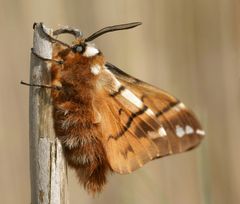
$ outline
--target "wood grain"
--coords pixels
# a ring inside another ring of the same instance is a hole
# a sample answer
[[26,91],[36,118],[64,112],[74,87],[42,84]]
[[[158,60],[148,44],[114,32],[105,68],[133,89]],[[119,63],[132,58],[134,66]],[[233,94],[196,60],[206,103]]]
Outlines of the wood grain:
[[[65,161],[62,154],[62,148],[60,142],[55,137],[53,129],[52,110],[50,94],[50,91],[42,88],[30,87],[30,100],[29,117],[30,133],[29,131],[30,139],[30,157],[31,179],[31,204],[45,204],[49,203],[54,204],[67,204],[66,176],[66,168]],[[31,59],[30,82],[33,84],[49,84],[50,78],[49,72],[46,63],[32,54]],[[52,45],[44,37],[43,33],[39,24],[35,26],[33,41],[33,50],[39,55],[45,58],[51,58],[52,52]],[[48,28],[47,31],[51,31]]]

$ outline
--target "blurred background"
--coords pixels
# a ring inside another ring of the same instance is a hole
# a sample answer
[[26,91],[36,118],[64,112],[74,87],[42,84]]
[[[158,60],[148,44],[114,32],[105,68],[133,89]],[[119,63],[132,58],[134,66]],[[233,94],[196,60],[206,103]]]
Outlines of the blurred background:
[[161,159],[151,162],[132,174],[123,176],[117,175],[109,176],[109,183],[102,194],[93,199],[86,193],[78,183],[73,171],[69,171],[69,204],[101,204],[105,203],[124,204],[144,203],[159,204],[240,204],[240,164],[239,160],[240,152],[240,37],[240,2],[236,0],[138,0],[67,0],[38,1],[34,0],[0,0],[0,135],[0,204],[23,204],[30,203],[30,184],[28,127],[28,88],[19,84],[20,80],[29,81],[30,49],[32,45],[32,22],[43,22],[49,27],[55,28],[59,25],[68,25],[81,29],[86,36],[105,26],[136,21],[142,21],[143,25],[131,30],[107,34],[94,41],[105,55],[107,60],[131,74],[166,90],[179,98],[197,114],[207,133],[206,138],[199,148],[189,152]]

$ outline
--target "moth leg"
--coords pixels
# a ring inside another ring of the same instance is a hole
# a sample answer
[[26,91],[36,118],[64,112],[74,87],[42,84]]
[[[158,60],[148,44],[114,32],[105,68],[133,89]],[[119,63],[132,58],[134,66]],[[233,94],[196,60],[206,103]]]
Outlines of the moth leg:
[[[40,27],[42,31],[42,32],[49,41],[53,43],[58,43],[69,48],[71,48],[71,46],[66,43],[63,42],[59,40],[54,38],[45,31],[43,23],[40,23]],[[36,24],[35,22],[33,25],[33,28],[35,28]]]
[[35,84],[28,83],[21,81],[20,84],[28,86],[30,86],[42,88],[46,88],[58,90],[61,90],[63,88],[60,86],[53,86],[49,85]]
[[33,49],[32,47],[31,49],[31,53],[38,58],[44,61],[48,61],[53,62],[59,64],[64,64],[64,61],[60,61],[59,59],[59,61],[57,60],[46,58],[43,57],[37,54]]
[[60,35],[61,34],[66,34],[64,33],[70,34],[74,36],[76,38],[82,37],[82,32],[79,30],[68,26],[64,26],[64,27],[58,29],[53,32],[53,35],[56,36]]

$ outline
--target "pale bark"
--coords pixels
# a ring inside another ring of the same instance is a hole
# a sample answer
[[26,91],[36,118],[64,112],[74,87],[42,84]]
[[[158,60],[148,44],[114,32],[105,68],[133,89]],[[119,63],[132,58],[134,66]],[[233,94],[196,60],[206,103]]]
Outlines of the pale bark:
[[[67,204],[67,192],[66,187],[67,183],[66,174],[66,166],[62,151],[61,145],[59,141],[55,136],[53,126],[52,109],[50,89],[34,87],[30,87],[30,105],[29,103],[30,111],[29,117],[30,133],[30,154],[31,188],[31,204]],[[31,57],[30,80],[31,84],[50,84],[50,73],[45,62],[32,54]],[[33,46],[34,52],[45,58],[52,58],[52,44],[45,37],[41,29],[40,24],[37,24],[34,29]],[[50,29],[46,29],[47,32],[50,32]]]

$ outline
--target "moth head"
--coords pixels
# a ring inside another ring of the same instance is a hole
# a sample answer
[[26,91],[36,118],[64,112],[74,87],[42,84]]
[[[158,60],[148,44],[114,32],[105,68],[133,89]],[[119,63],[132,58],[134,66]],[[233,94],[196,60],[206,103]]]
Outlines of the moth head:
[[102,54],[98,48],[96,48],[92,41],[102,35],[111,32],[133,28],[142,24],[139,22],[135,22],[133,23],[123,24],[111,26],[106,27],[94,33],[88,37],[84,38],[81,32],[75,29],[65,28],[67,29],[61,29],[54,31],[54,35],[58,35],[62,33],[67,33],[75,35],[75,40],[71,46],[58,40],[56,41],[61,45],[61,49],[56,49],[54,56],[59,57],[68,66],[63,66],[70,72],[75,71],[77,68],[78,73],[84,74],[85,72],[96,76],[100,73],[103,66],[105,62]]
[[135,22],[133,23],[123,24],[119,25],[109,26],[99,30],[88,37],[84,39],[83,37],[82,39],[82,34],[77,37],[77,40],[78,38],[80,42],[76,44],[72,47],[72,49],[75,53],[79,53],[86,57],[92,57],[100,53],[100,51],[93,45],[95,44],[89,43],[100,36],[109,32],[112,32],[120,30],[128,29],[133,28],[142,24],[139,22]]
[[102,35],[107,33],[116,31],[121,30],[129,29],[133,28],[142,24],[141,22],[132,22],[134,23],[123,24],[111,26],[106,27],[98,31],[93,33],[93,34],[86,38],[84,38],[82,32],[76,29],[68,28],[62,28],[55,31],[54,31],[53,35],[58,35],[64,33],[68,33],[74,35],[76,39],[73,46],[71,46],[58,40],[56,41],[67,48],[62,54],[63,57],[67,55],[70,52],[77,53],[85,57],[92,57],[97,55],[101,52],[90,42]]

